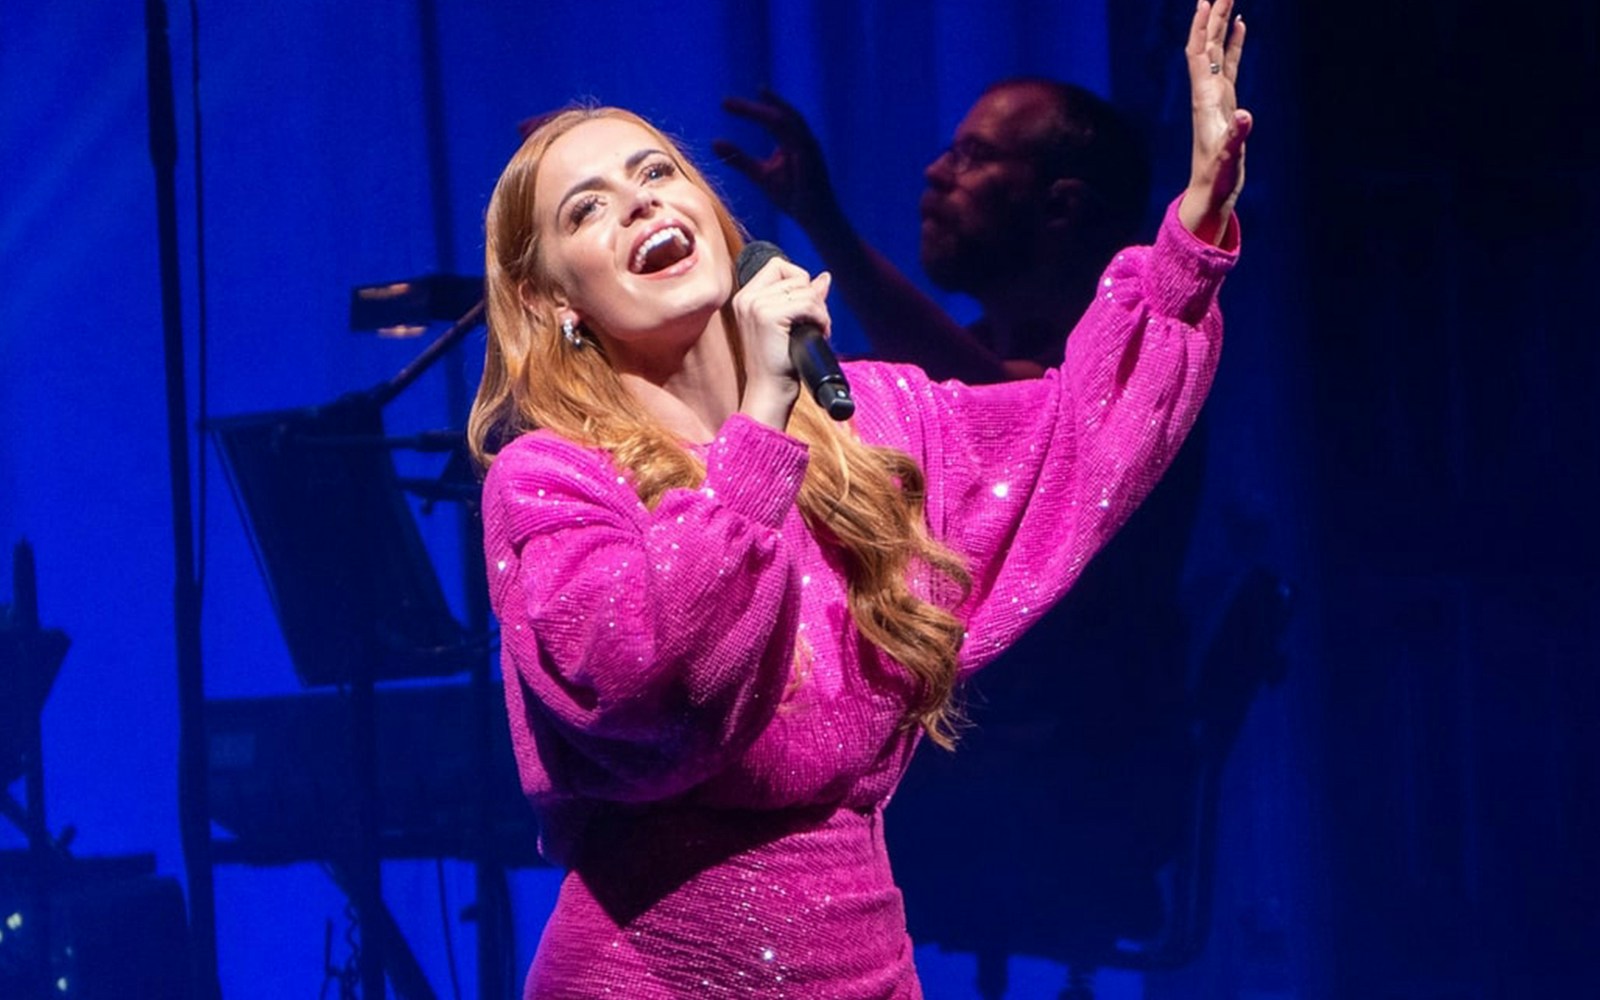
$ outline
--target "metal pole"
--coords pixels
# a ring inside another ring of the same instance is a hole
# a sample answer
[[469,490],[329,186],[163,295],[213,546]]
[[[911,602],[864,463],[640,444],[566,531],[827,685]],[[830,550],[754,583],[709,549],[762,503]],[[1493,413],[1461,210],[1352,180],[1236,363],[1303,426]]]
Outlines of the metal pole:
[[214,885],[211,856],[204,719],[204,687],[199,628],[199,593],[196,572],[189,457],[189,444],[175,188],[177,145],[167,13],[163,0],[146,0],[147,57],[150,149],[156,180],[175,571],[174,594],[180,733],[178,789],[181,837],[185,857],[192,955],[191,978],[195,1000],[212,1000],[220,996],[217,974]]

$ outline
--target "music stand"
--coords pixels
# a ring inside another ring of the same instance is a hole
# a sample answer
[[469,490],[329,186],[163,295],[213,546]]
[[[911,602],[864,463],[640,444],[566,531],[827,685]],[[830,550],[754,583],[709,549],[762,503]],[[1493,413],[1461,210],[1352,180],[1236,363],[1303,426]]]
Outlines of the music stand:
[[448,675],[466,670],[472,651],[483,649],[453,617],[396,475],[383,426],[379,400],[357,393],[328,405],[219,419],[210,423],[298,677],[308,686],[348,683],[360,677],[385,680]]

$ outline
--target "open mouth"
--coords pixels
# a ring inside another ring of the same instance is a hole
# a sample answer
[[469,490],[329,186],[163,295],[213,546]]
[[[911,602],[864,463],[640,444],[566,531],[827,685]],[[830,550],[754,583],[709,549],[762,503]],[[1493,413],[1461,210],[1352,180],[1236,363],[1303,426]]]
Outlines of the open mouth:
[[635,248],[630,261],[630,269],[633,273],[645,275],[661,271],[685,259],[693,252],[694,242],[687,232],[678,225],[672,224],[658,229],[646,236]]

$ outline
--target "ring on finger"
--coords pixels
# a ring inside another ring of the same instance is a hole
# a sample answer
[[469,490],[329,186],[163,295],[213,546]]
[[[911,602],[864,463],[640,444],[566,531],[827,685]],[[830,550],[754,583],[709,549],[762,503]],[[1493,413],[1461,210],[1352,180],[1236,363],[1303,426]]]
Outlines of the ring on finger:
[[1221,65],[1216,62],[1211,62],[1208,67],[1211,74],[1217,74],[1221,72]]

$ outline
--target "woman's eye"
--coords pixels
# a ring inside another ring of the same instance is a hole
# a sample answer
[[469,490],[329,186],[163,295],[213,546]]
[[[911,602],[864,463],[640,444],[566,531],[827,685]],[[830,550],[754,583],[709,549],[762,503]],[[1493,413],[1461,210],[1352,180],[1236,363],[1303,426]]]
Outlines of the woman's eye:
[[572,206],[568,214],[568,222],[570,226],[576,226],[586,219],[598,206],[599,198],[591,194],[582,198]]
[[644,175],[647,180],[653,181],[667,178],[675,174],[675,165],[668,160],[653,161],[644,168]]

